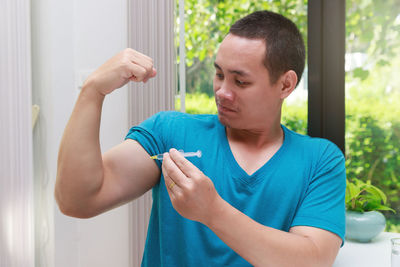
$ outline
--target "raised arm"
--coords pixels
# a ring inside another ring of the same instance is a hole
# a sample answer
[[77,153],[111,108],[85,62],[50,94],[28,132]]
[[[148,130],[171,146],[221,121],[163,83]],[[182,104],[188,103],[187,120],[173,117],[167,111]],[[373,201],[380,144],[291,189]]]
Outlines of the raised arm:
[[156,75],[152,59],[132,49],[125,49],[106,62],[102,66],[89,76],[82,89],[66,127],[59,149],[57,175],[55,190],[55,196],[60,209],[66,215],[83,218],[92,217],[112,208],[118,206],[138,197],[154,186],[159,180],[160,172],[154,161],[150,159],[146,151],[136,142],[132,140],[127,140],[102,155],[100,147],[99,134],[102,106],[105,96],[114,90],[121,87],[130,81],[145,82]]

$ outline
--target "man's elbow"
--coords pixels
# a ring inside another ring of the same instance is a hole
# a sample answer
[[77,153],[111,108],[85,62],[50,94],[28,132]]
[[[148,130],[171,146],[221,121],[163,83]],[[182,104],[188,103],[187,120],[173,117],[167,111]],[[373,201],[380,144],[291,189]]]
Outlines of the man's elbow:
[[81,207],[80,205],[75,205],[66,201],[63,201],[63,198],[61,193],[56,189],[54,193],[55,199],[59,209],[61,213],[62,213],[67,216],[83,219],[86,219],[91,218],[97,215],[99,215],[93,212],[91,212],[91,209]]
[[321,267],[331,267],[333,264],[335,260],[338,253],[339,248],[336,250],[335,248],[331,248],[331,249],[327,251],[322,249],[315,246],[314,248],[314,252],[312,258],[312,263],[314,263],[310,266]]
[[82,219],[86,219],[94,217],[99,214],[97,214],[85,211],[67,207],[68,206],[58,204],[59,209],[61,213],[67,216]]
[[301,267],[330,267],[333,265],[334,261],[334,259],[328,259],[327,257],[319,255],[313,255],[309,257],[309,259],[297,264],[296,266]]

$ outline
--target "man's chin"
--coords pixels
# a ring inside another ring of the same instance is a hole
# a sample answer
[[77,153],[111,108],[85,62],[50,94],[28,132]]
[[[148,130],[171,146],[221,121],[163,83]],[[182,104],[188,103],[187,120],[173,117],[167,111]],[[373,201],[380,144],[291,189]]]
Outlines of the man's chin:
[[224,126],[228,126],[226,125],[228,121],[226,117],[220,113],[218,113],[218,118],[221,124],[223,124]]
[[218,113],[218,118],[221,124],[225,126],[225,127],[232,128],[240,128],[240,122],[239,124],[234,120],[230,118],[228,118],[222,114]]

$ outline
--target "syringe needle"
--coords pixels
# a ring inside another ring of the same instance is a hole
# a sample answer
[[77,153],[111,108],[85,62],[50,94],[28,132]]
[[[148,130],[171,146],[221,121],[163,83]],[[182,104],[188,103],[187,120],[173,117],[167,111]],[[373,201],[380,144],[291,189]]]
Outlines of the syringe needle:
[[[184,152],[183,150],[179,150],[180,153],[185,157],[193,157],[197,156],[199,159],[202,155],[202,154],[201,150],[199,150],[195,152]],[[159,154],[155,155],[149,157],[152,159],[159,160],[163,160],[163,154]]]

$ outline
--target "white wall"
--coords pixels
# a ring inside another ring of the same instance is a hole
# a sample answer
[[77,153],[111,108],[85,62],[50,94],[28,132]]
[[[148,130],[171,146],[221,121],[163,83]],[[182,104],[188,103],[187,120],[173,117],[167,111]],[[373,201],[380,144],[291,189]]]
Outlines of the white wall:
[[31,88],[30,19],[30,0],[1,0],[0,5],[0,266],[15,267],[34,267],[33,191],[32,152]]
[[[129,249],[128,208],[124,206],[94,218],[85,220],[70,218],[60,213],[53,196],[58,148],[64,129],[75,102],[82,73],[96,68],[107,59],[125,47],[127,43],[127,0],[104,0],[68,1],[34,0],[32,4],[33,102],[41,107],[39,119],[34,132],[34,162],[36,195],[35,200],[36,230],[36,266],[76,267],[129,266]],[[122,141],[128,129],[127,121],[127,88],[122,88],[107,98],[104,104],[100,137],[103,152]]]

